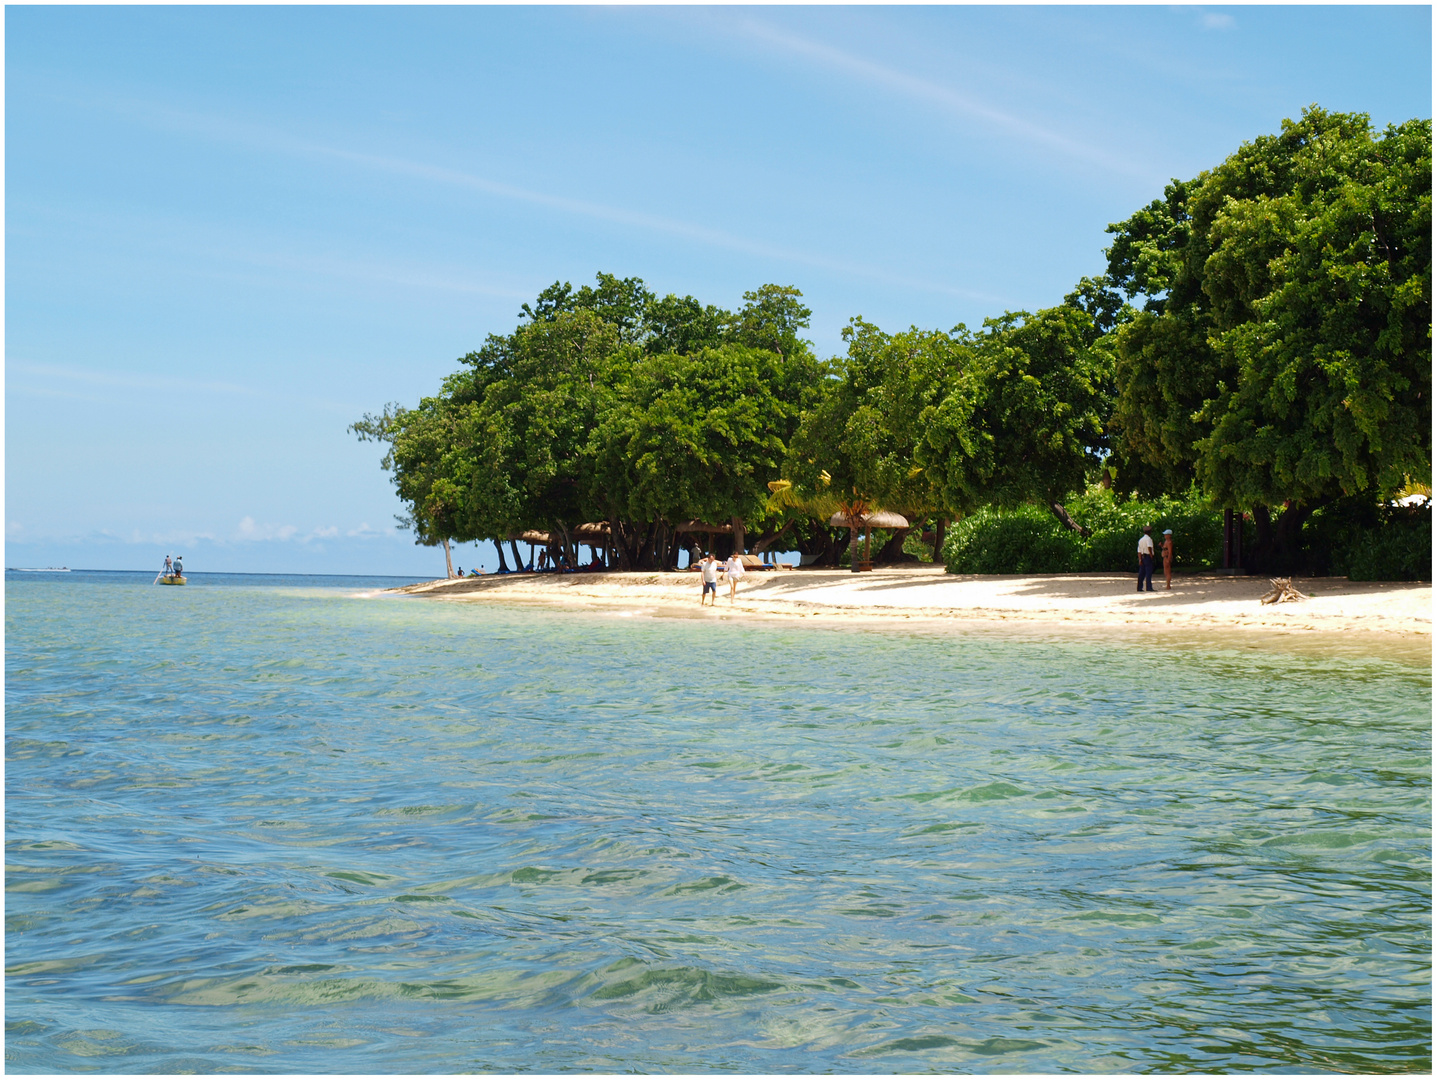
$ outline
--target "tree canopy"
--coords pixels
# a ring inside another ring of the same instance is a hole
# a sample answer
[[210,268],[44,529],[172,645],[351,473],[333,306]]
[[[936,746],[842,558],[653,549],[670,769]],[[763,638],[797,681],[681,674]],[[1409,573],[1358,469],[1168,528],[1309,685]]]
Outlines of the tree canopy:
[[639,278],[600,273],[591,286],[556,281],[523,307],[512,332],[491,335],[430,398],[363,418],[354,431],[389,444],[385,458],[418,543],[504,538],[529,529],[549,532],[573,560],[573,530],[583,522],[608,521],[610,558],[619,567],[674,566],[691,524],[728,531],[735,547],[773,543],[782,529],[800,549],[835,561],[841,536],[826,525],[834,507],[882,507],[938,523],[982,507],[1044,506],[1070,529],[1087,532],[1063,504],[1099,479],[1142,496],[1199,492],[1212,506],[1249,512],[1258,526],[1258,564],[1281,564],[1311,512],[1342,496],[1384,500],[1406,485],[1431,483],[1431,123],[1418,119],[1377,132],[1364,115],[1329,113],[1314,106],[1193,179],[1169,183],[1162,196],[1110,228],[1106,274],[1084,278],[1056,306],[986,318],[980,329],[886,331],[859,316],[843,330],[846,354],[821,361],[805,337],[811,313],[797,288],[770,284],[744,293],[736,311],[651,289]]
[[1172,490],[1194,480],[1216,505],[1253,511],[1262,559],[1280,561],[1310,511],[1345,494],[1390,495],[1413,476],[1431,482],[1431,123],[1419,119],[1375,133],[1363,115],[1329,113],[1313,106],[1275,135],[1254,139],[1210,172],[1169,186],[1163,197],[1111,229],[1108,280],[1143,309],[1115,331],[1116,394],[1111,423],[1121,459],[1142,476],[1141,487]]

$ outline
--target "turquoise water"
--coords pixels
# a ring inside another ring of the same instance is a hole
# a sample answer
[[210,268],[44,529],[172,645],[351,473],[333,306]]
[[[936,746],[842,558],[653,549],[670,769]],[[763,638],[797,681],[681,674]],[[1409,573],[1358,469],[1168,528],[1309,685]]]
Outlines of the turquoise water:
[[6,580],[7,1068],[17,1072],[890,1071],[1390,1071],[1430,1067],[1430,668],[1409,658],[1109,640],[803,629],[732,622],[628,619],[378,596],[366,580],[206,578],[182,589],[151,587],[149,575],[17,575]]

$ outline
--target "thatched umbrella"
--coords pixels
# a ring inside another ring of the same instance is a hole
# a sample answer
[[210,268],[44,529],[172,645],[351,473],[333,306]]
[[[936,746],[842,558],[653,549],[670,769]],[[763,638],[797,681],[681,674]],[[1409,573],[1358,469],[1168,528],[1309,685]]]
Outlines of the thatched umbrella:
[[876,510],[866,515],[852,517],[841,511],[834,514],[829,521],[830,526],[837,527],[894,529],[907,528],[911,525],[906,518],[899,514],[883,510]]
[[596,558],[601,547],[607,550],[611,529],[607,521],[581,523],[570,530],[570,535],[574,542],[588,544]]
[[[864,562],[869,564],[871,549],[871,532],[872,528],[895,529],[909,528],[909,521],[901,515],[888,511],[876,509],[864,514],[851,514],[840,510],[829,519],[830,526],[865,530]],[[850,567],[855,571],[860,568]]]
[[733,528],[731,524],[715,525],[697,521],[697,519],[675,525],[674,532],[679,533],[732,534]]

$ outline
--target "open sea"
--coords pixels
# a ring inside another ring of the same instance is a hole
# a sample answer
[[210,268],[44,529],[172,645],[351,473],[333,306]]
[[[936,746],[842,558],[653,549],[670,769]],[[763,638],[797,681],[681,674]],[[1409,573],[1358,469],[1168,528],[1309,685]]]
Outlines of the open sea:
[[1423,651],[1337,643],[963,631],[848,630],[706,618],[660,620],[383,596],[389,579],[192,574],[186,588],[153,586],[151,573],[6,574],[6,1065],[10,1072],[1060,1072],[1422,1072],[1431,1068],[1431,666]]

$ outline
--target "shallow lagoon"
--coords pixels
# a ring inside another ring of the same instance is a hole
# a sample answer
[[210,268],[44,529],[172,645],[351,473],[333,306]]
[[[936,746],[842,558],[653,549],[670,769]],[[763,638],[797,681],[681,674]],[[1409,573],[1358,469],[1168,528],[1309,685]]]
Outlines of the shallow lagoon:
[[1407,654],[1368,656],[1307,645],[1301,653],[1220,641],[1144,645],[1135,639],[852,631],[547,612],[378,596],[375,582],[194,577],[186,589],[151,587],[149,575],[68,574],[7,580],[7,1068],[16,1072],[890,1071],[1386,1071],[1430,1068],[1430,668]]

